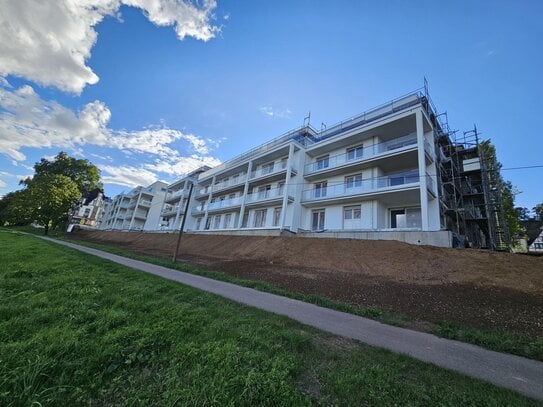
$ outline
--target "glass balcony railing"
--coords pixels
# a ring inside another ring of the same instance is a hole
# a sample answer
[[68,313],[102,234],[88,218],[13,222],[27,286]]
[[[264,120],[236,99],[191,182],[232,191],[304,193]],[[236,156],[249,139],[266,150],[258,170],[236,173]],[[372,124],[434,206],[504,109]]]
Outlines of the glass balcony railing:
[[278,188],[272,188],[267,190],[257,191],[247,195],[246,203],[253,203],[272,199],[281,198],[284,196],[285,187],[280,187]]
[[250,177],[252,179],[275,174],[279,172],[284,171],[287,167],[287,161],[281,161],[281,162],[270,165],[264,166],[258,169],[251,172]]
[[176,214],[179,208],[179,205],[165,205],[161,212],[162,217],[163,216],[166,216],[174,214]]
[[331,169],[345,165],[357,163],[371,158],[409,146],[416,146],[417,142],[416,132],[411,134],[381,143],[371,145],[356,149],[340,154],[321,159],[316,162],[307,164],[305,167],[305,175],[308,175]]
[[140,200],[139,205],[142,206],[148,207],[151,206],[151,201],[145,200]]
[[166,195],[165,200],[171,200],[182,196],[185,194],[185,190],[184,189],[180,189],[182,190],[174,191],[170,192]]
[[245,183],[247,178],[245,174],[232,178],[226,181],[223,181],[213,185],[212,190],[214,192],[222,190],[230,187],[233,186],[241,185]]
[[234,197],[236,198],[231,198],[222,200],[218,200],[214,202],[209,203],[207,206],[208,211],[237,206],[241,205],[243,201],[243,197]]
[[364,194],[371,192],[378,192],[399,186],[406,185],[415,184],[419,182],[419,175],[418,171],[411,171],[407,172],[391,174],[385,176],[351,181],[338,184],[310,189],[303,191],[303,202],[345,197]]

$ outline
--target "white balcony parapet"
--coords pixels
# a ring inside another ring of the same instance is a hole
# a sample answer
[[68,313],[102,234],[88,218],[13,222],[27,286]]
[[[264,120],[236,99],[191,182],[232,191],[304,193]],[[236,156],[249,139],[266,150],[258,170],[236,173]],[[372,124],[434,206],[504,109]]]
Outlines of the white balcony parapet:
[[166,195],[165,200],[170,200],[184,195],[186,190],[182,189],[181,190],[175,191],[170,192]]
[[432,178],[429,174],[426,174],[426,178],[427,186],[428,191],[435,197],[437,197],[437,195],[434,188],[434,182]]
[[384,155],[395,151],[405,147],[411,147],[416,146],[417,142],[416,132],[407,135],[381,143],[365,146],[361,149],[355,150],[349,152],[331,156],[313,163],[310,163],[305,166],[305,175],[309,175],[315,173],[347,165],[356,163],[373,158],[380,155]]
[[161,212],[161,215],[164,216],[174,214],[176,214],[179,208],[179,205],[165,205]]
[[283,186],[279,188],[272,188],[267,190],[257,191],[247,195],[246,203],[248,204],[253,203],[260,202],[272,199],[276,199],[284,197],[285,190]]
[[140,206],[151,206],[151,201],[145,200],[140,200],[139,205]]
[[285,170],[287,167],[287,163],[286,161],[282,161],[278,163],[276,163],[275,162],[273,166],[262,167],[256,170],[252,171],[250,175],[250,179],[259,178],[261,177],[275,174]]
[[234,197],[236,198],[231,198],[222,200],[218,200],[214,202],[209,203],[207,206],[208,211],[226,208],[230,207],[239,206],[241,205],[243,201],[243,197]]
[[315,201],[336,198],[346,197],[374,192],[379,192],[405,185],[407,186],[419,183],[419,175],[417,171],[410,171],[401,173],[391,174],[386,176],[370,178],[352,182],[345,182],[325,187],[309,189],[304,191],[302,201]]
[[433,162],[435,159],[435,155],[432,149],[430,144],[427,139],[424,139],[424,147],[425,151],[432,160]]

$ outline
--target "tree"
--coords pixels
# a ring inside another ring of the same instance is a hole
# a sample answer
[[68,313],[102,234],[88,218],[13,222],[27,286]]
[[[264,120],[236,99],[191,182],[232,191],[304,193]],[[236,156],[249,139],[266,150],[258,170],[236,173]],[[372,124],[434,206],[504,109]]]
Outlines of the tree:
[[526,221],[530,219],[530,211],[528,208],[522,207],[517,207],[516,206],[515,211],[520,221]]
[[29,197],[28,191],[25,189],[6,194],[0,201],[0,225],[26,225],[32,223],[32,212],[30,206],[28,205]]
[[543,221],[543,203],[540,203],[533,207],[532,210],[535,214],[536,219],[540,221]]
[[502,165],[497,158],[495,146],[488,140],[480,142],[479,146],[482,151],[491,186],[497,189],[501,196],[501,201],[506,225],[509,231],[509,235],[514,239],[520,231],[520,220],[519,213],[515,210],[514,203],[516,189],[511,182],[504,180],[500,172]]
[[67,219],[70,208],[77,202],[81,195],[76,183],[66,176],[62,175],[51,174],[36,176],[31,180],[26,180],[27,189],[25,190],[29,199],[27,203],[31,210],[32,218],[39,224],[44,226],[44,234],[47,235],[50,227],[55,227],[61,222]]
[[100,181],[100,172],[98,168],[86,159],[78,159],[68,156],[66,152],[60,151],[52,161],[43,158],[38,162],[34,166],[35,173],[34,178],[49,175],[62,175],[67,177],[76,183],[78,190],[82,193],[86,190],[88,191],[101,186]]

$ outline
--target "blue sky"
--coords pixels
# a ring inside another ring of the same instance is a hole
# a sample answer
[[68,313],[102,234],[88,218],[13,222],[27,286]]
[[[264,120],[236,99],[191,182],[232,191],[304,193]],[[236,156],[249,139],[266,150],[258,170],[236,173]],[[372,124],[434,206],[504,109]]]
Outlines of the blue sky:
[[[10,22],[0,28],[0,126],[0,195],[18,188],[18,179],[32,173],[31,166],[42,157],[55,155],[60,149],[89,159],[102,169],[107,195],[112,196],[137,184],[159,179],[171,181],[202,164],[217,164],[302,124],[309,110],[314,127],[320,128],[321,121],[329,125],[423,86],[423,76],[429,80],[431,97],[441,111],[447,111],[451,128],[466,132],[476,124],[483,137],[492,139],[504,168],[543,164],[543,145],[540,134],[543,57],[543,3],[539,1],[480,1],[476,2],[394,1],[385,2],[325,1],[225,1],[175,4],[174,0],[98,0],[95,10],[72,9],[62,1],[55,2],[57,9],[36,11],[36,0],[23,0],[0,10],[0,22]],[[530,207],[542,201],[541,184],[543,168],[503,171],[503,176],[519,188],[516,205]]]

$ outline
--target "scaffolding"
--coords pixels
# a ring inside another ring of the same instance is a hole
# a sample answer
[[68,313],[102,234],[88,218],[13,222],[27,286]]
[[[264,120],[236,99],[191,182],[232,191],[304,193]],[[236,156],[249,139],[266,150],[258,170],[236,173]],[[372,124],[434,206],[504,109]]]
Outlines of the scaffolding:
[[472,130],[460,134],[449,131],[448,124],[441,126],[439,122],[436,128],[436,150],[438,151],[439,181],[441,193],[441,211],[442,227],[456,233],[458,238],[466,247],[483,248],[494,250],[508,250],[510,241],[503,208],[501,192],[501,178],[496,161],[485,157],[485,152],[479,140],[479,134],[475,126]]

